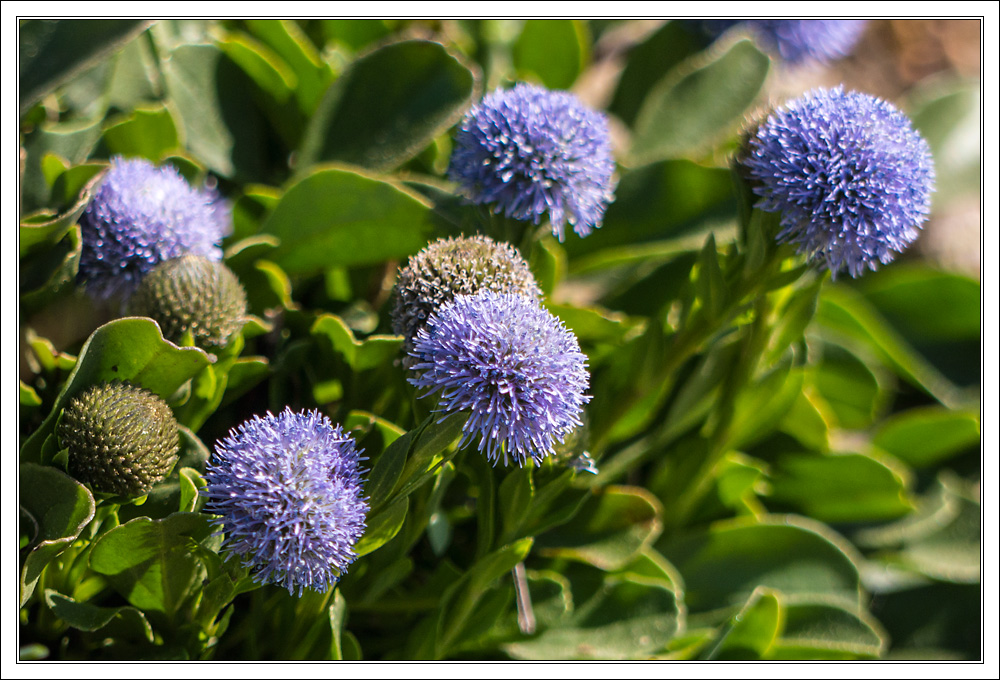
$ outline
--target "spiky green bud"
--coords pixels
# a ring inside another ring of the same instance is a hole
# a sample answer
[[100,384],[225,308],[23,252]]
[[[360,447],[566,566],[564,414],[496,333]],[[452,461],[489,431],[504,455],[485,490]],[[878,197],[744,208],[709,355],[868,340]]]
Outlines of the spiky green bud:
[[157,321],[165,338],[178,344],[189,331],[197,347],[216,348],[225,346],[233,335],[242,328],[246,314],[246,294],[235,274],[225,265],[200,256],[188,255],[161,263],[143,280],[130,301],[129,312],[134,315],[145,316]]
[[404,336],[406,350],[410,349],[418,332],[438,308],[460,295],[471,295],[487,290],[500,294],[518,293],[536,300],[541,296],[541,292],[526,262],[511,245],[494,241],[482,235],[443,239],[433,242],[411,258],[405,268],[400,270],[395,289],[395,304],[391,315],[394,332]]
[[90,387],[72,400],[63,413],[56,431],[62,447],[68,448],[68,471],[78,480],[90,484],[95,491],[134,497],[144,495],[170,472],[178,459],[179,443],[178,425],[170,408],[160,397],[145,389],[118,381]]

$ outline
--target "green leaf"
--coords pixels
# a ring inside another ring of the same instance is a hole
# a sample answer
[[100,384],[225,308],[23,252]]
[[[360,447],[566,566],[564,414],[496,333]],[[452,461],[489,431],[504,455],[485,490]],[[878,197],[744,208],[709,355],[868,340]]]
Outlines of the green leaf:
[[390,169],[415,156],[436,137],[460,119],[470,105],[475,81],[472,73],[441,44],[418,39],[388,45],[358,59],[327,90],[307,128],[300,153],[300,168],[327,161],[341,161],[379,170]]
[[529,265],[536,281],[544,294],[550,295],[555,288],[566,276],[567,262],[566,254],[560,243],[550,234],[546,234],[537,240],[533,241],[529,259]]
[[718,319],[728,304],[728,290],[719,260],[718,250],[716,244],[714,234],[710,234],[700,252],[698,274],[695,284],[701,303],[707,311],[709,319]]
[[525,660],[576,659],[642,659],[663,648],[678,632],[679,606],[672,589],[658,580],[634,576],[627,580],[608,577],[592,596],[576,604],[575,612],[564,621],[545,630],[534,638],[507,644],[503,649],[514,658]]
[[915,128],[928,143],[935,162],[936,180],[936,192],[933,199],[935,206],[942,206],[962,195],[978,196],[981,167],[981,150],[978,142],[981,125],[981,87],[977,79],[933,78],[916,85],[906,97],[911,103],[907,110]]
[[460,637],[477,604],[494,582],[513,569],[517,563],[523,561],[530,551],[534,540],[529,537],[503,547],[478,560],[455,586],[459,589],[450,604],[443,607],[438,620],[445,625],[436,645],[436,655],[439,659],[446,655],[447,651]]
[[156,163],[169,154],[178,152],[179,143],[177,129],[169,110],[163,104],[135,109],[128,118],[105,129],[103,135],[103,140],[110,153],[131,157],[142,157]]
[[347,608],[347,603],[338,589],[334,591],[334,600],[328,609],[328,614],[332,635],[330,657],[333,660],[342,660],[344,657],[342,647],[342,634],[344,630]]
[[858,294],[844,286],[832,285],[824,287],[817,313],[818,325],[826,332],[833,332],[839,337],[859,344],[875,353],[903,378],[947,406],[957,408],[962,406],[963,396],[956,386],[906,342],[877,311]]
[[981,505],[976,496],[951,474],[941,474],[936,489],[921,503],[917,513],[894,524],[862,532],[857,539],[860,545],[884,548],[878,555],[879,561],[939,580],[957,583],[976,583],[980,581],[981,537]]
[[837,345],[822,344],[822,360],[807,374],[808,382],[818,393],[836,419],[836,424],[845,429],[865,429],[873,424],[886,398],[876,376],[867,365],[851,352]]
[[21,182],[21,208],[24,213],[43,207],[49,207],[52,197],[53,189],[44,178],[41,160],[52,154],[64,159],[72,165],[79,164],[86,160],[101,134],[101,117],[96,117],[88,120],[74,120],[54,123],[44,122],[25,134],[23,144],[26,155],[26,159]]
[[402,473],[405,462],[414,442],[426,426],[426,423],[404,434],[390,444],[377,459],[369,474],[365,489],[374,509],[380,508],[389,497],[396,485]]
[[568,90],[585,67],[589,57],[588,37],[582,21],[567,19],[543,20],[526,20],[513,46],[512,53],[514,66],[522,76],[535,76],[547,89]]
[[936,465],[958,454],[978,447],[981,441],[979,412],[971,410],[952,411],[941,407],[934,406],[907,410],[893,416],[880,424],[873,437],[873,443],[881,449],[912,466],[922,468]]
[[309,39],[293,20],[247,20],[245,24],[249,31],[266,44],[284,61],[295,75],[296,81],[294,92],[301,111],[307,115],[312,114],[325,88],[329,84],[332,74],[329,65],[324,62]]
[[230,368],[221,406],[226,406],[245,394],[251,389],[262,382],[269,376],[271,369],[268,359],[264,357],[240,357],[235,360]]
[[826,522],[869,522],[898,518],[913,510],[913,504],[909,497],[907,470],[898,464],[890,467],[891,461],[881,461],[871,456],[852,453],[830,455],[794,454],[781,457],[771,468],[771,500],[790,506],[805,515]]
[[408,506],[408,499],[402,495],[389,505],[368,518],[365,534],[354,547],[355,553],[359,557],[375,551],[394,538],[401,528],[406,517]]
[[468,418],[466,413],[453,413],[439,420],[436,414],[428,417],[428,424],[424,426],[412,448],[403,471],[398,487],[397,497],[406,496],[428,480],[454,453],[449,454],[449,449],[459,437]]
[[617,85],[609,110],[630,126],[634,123],[637,114],[658,80],[690,55],[702,48],[704,40],[693,31],[684,26],[682,21],[669,21],[642,42],[631,49]]
[[283,103],[292,95],[298,82],[295,72],[275,53],[271,49],[241,33],[234,32],[219,41],[219,45],[226,55],[241,67],[259,87],[278,103]]
[[261,143],[265,124],[252,99],[252,80],[214,44],[182,44],[171,50],[161,45],[161,67],[165,88],[176,113],[187,149],[211,170],[225,177],[260,178],[266,165],[266,146]]
[[34,534],[26,537],[33,550],[27,555],[21,570],[20,601],[21,607],[28,601],[44,568],[70,545],[94,516],[96,507],[92,494],[81,484],[56,468],[23,462],[19,467],[18,477],[20,510],[28,517]]
[[742,605],[759,585],[778,590],[790,596],[833,597],[857,607],[861,599],[860,581],[850,545],[822,524],[794,516],[768,516],[759,521],[745,518],[721,521],[681,537],[660,539],[656,547],[682,574],[685,585],[685,601],[691,611],[731,610]]
[[42,399],[32,387],[19,380],[19,404],[23,407],[36,407],[42,405]]
[[[735,206],[730,173],[727,169],[704,167],[685,160],[670,160],[623,172],[616,191],[616,200],[608,207],[602,228],[583,239],[568,239],[564,246],[570,258],[570,274],[655,257],[662,258],[701,248],[708,230],[713,230],[720,245],[726,240],[735,237]],[[721,229],[729,222],[728,236]]]
[[932,583],[879,594],[878,620],[885,626],[892,644],[885,658],[892,660],[960,660],[977,661],[982,659],[982,585],[977,582],[972,584]]
[[698,151],[706,147],[741,118],[745,110],[753,103],[765,81],[771,61],[747,39],[735,44],[724,54],[705,63],[704,54],[697,55],[659,81],[644,101],[636,119],[630,155],[634,164],[645,164]]
[[532,467],[526,466],[512,471],[505,476],[498,489],[498,509],[501,520],[501,534],[499,544],[505,544],[518,537],[519,531],[528,515],[534,495],[534,486],[532,478]]
[[373,42],[389,35],[392,29],[387,25],[391,20],[326,19],[318,22],[326,41],[344,45],[355,52]]
[[981,284],[974,279],[924,266],[903,266],[887,267],[860,281],[865,297],[901,334],[912,342],[954,342],[972,340],[979,341],[982,329],[981,304]]
[[423,248],[432,232],[429,205],[425,200],[395,184],[372,178],[345,168],[327,168],[317,170],[297,181],[288,188],[264,223],[263,230],[278,237],[281,243],[269,256],[290,274],[312,274],[330,267],[372,264],[405,257]]
[[157,324],[149,318],[122,318],[108,323],[95,330],[83,346],[73,371],[67,379],[48,417],[23,445],[21,452],[21,461],[38,461],[44,439],[54,432],[56,419],[70,399],[89,386],[105,381],[122,380],[141,386],[167,399],[184,383],[211,362],[205,351],[195,348],[180,348],[163,339]]
[[125,628],[138,631],[149,643],[154,641],[153,630],[143,612],[133,607],[102,607],[76,600],[48,588],[45,592],[45,600],[52,613],[74,628],[85,631],[98,631],[118,619]]
[[802,659],[816,660],[829,659],[878,659],[887,645],[880,624],[869,614],[834,604],[818,603],[788,604],[785,610],[784,628],[780,638],[769,651],[767,658],[777,660]]
[[632,561],[641,550],[656,540],[661,530],[661,506],[657,499],[646,490],[638,487],[607,487],[595,491],[593,496],[582,508],[573,522],[539,536],[537,544],[540,554],[551,557],[562,557],[585,562],[603,570],[615,570]]
[[189,546],[192,541],[198,542],[211,535],[214,530],[207,515],[196,513],[175,513],[161,520],[139,517],[104,534],[94,543],[90,558],[90,567],[98,573],[105,575],[118,592],[137,608],[162,612],[172,617],[186,598],[201,569],[200,562],[191,552]]
[[642,331],[644,326],[642,321],[629,318],[624,314],[596,307],[579,307],[561,304],[545,303],[545,307],[565,324],[583,344],[607,343],[613,345],[618,345]]
[[199,495],[199,490],[207,485],[204,478],[198,470],[187,467],[182,467],[179,471],[180,497],[180,512],[194,512],[198,509]]
[[978,387],[980,379],[981,307],[981,287],[979,281],[963,276],[940,271],[929,266],[902,265],[898,267],[887,267],[862,280],[864,297],[874,308],[909,345],[949,379],[958,385]]
[[332,314],[320,314],[309,331],[314,338],[328,340],[331,349],[340,355],[354,372],[375,368],[391,363],[398,355],[403,341],[402,336],[388,335],[370,335],[361,342],[356,339],[353,332],[340,317]]
[[20,22],[18,30],[19,53],[19,111],[22,116],[30,106],[63,83],[126,44],[154,22],[145,20],[123,20],[89,19],[87,20],[29,20]]
[[757,588],[751,595],[744,607],[723,626],[713,647],[707,651],[705,658],[709,660],[758,660],[763,658],[778,638],[784,619],[784,609],[776,592],[766,588]]

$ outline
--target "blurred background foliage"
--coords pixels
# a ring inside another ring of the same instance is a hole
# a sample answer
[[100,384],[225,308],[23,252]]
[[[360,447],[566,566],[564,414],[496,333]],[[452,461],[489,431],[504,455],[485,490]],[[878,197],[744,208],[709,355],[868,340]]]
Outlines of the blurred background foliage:
[[[362,658],[981,659],[980,522],[980,22],[872,20],[852,54],[829,64],[790,68],[739,36],[709,42],[676,22],[639,20],[382,20],[31,20],[20,23],[20,399],[22,542],[22,658]],[[474,450],[454,452],[455,426],[419,428],[429,406],[415,401],[397,360],[401,340],[389,331],[388,304],[397,266],[435,237],[482,231],[501,239],[510,226],[461,200],[444,178],[454,126],[482,94],[522,79],[572,91],[611,118],[620,182],[601,231],[561,243],[543,232],[517,241],[548,298],[547,306],[577,334],[593,373],[587,429],[563,453],[591,452],[601,472],[579,476],[554,463],[534,470],[490,468]],[[933,148],[938,180],[932,216],[916,246],[892,264],[855,281],[805,273],[789,259],[758,281],[748,277],[747,197],[734,187],[728,161],[749,118],[815,86],[840,84],[890,99],[906,111]],[[370,458],[372,507],[364,553],[334,592],[293,598],[272,586],[230,598],[211,611],[196,585],[215,564],[176,536],[189,536],[212,551],[212,538],[198,533],[196,481],[214,442],[251,413],[318,407],[354,433]],[[191,182],[214,182],[233,206],[233,233],[225,242],[225,260],[246,287],[252,315],[236,348],[216,362],[164,342],[148,326],[93,303],[74,284],[81,239],[76,222],[109,157],[118,154],[174,164]],[[110,522],[86,489],[47,464],[54,417],[73,391],[106,375],[121,354],[154,370],[185,428],[184,461],[143,505],[123,505]],[[138,515],[155,518],[159,566],[183,575],[175,591],[137,597],[135,582],[122,584],[118,553],[96,537]],[[535,629],[519,626],[514,582],[529,590]],[[519,582],[508,575],[520,562],[528,568]]]

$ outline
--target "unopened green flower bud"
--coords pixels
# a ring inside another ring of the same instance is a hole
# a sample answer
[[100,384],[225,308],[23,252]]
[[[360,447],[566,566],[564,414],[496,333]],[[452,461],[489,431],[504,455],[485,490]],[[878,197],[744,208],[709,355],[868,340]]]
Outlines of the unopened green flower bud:
[[435,241],[410,258],[406,267],[400,270],[396,284],[395,303],[391,316],[394,332],[404,336],[406,350],[410,349],[418,332],[438,308],[460,295],[473,295],[486,290],[500,294],[518,293],[536,300],[541,296],[541,292],[526,262],[511,245],[494,241],[484,236],[450,238]]
[[195,345],[203,348],[224,347],[233,335],[242,328],[246,313],[246,294],[235,274],[225,265],[200,256],[188,255],[161,263],[144,279],[130,301],[129,312],[134,315],[145,316],[157,321],[165,338],[178,344],[188,331],[193,337]]
[[112,382],[90,387],[71,401],[62,414],[57,433],[61,446],[68,449],[68,471],[78,480],[90,484],[95,491],[134,497],[144,495],[170,472],[178,459],[179,443],[178,425],[170,408],[160,397],[145,389],[120,382]]

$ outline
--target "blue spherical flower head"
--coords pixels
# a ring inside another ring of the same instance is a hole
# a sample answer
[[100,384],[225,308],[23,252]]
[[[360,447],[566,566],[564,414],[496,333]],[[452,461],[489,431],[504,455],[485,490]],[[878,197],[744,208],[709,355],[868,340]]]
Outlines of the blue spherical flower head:
[[187,254],[198,255],[217,261],[222,257],[220,242],[229,230],[231,218],[228,206],[214,190],[192,188],[173,166],[158,167],[145,160],[115,157],[79,221],[82,239],[78,278],[95,299],[106,300],[115,297],[128,298],[145,275],[161,262]]
[[324,592],[337,581],[356,557],[353,547],[364,533],[368,502],[362,495],[361,458],[352,438],[317,411],[293,412],[287,408],[278,417],[271,414],[246,421],[217,444],[215,454],[207,466],[205,495],[208,499],[204,511],[220,516],[216,521],[226,535],[223,547],[241,558],[244,565],[254,571],[256,583],[274,583],[300,595],[305,587]]
[[933,161],[927,143],[911,126],[909,119],[890,104],[872,96],[836,89],[817,89],[775,111],[749,140],[749,150],[743,162],[751,179],[759,184],[753,190],[762,197],[758,207],[768,212],[781,212],[779,241],[798,244],[799,250],[835,273],[846,270],[854,277],[889,261],[918,237],[918,229],[928,216],[934,181]]
[[464,411],[471,414],[463,429],[462,444],[478,436],[480,449],[494,464],[501,458],[505,466],[510,459],[523,466],[529,457],[539,462],[552,453],[554,445],[581,424],[582,407],[591,398],[584,394],[589,382],[585,358],[574,335],[533,299],[515,293],[503,294],[485,291],[471,296],[459,296],[442,306],[418,333],[411,355],[415,360],[411,383],[427,392],[422,396],[439,393],[438,411],[449,413]]
[[520,83],[511,90],[498,90],[488,95],[468,113],[457,134],[448,174],[475,203],[493,205],[493,210],[508,217],[538,224],[546,213],[554,233],[562,242],[567,221],[581,237],[601,226],[605,210],[613,199],[615,163],[613,159],[606,115],[585,107],[573,94]]
[[747,19],[743,20],[704,20],[703,24],[710,33],[717,35],[736,25],[745,25],[754,35],[765,50],[780,56],[783,61],[790,64],[803,64],[811,62],[825,63],[847,55],[859,40],[866,26],[866,20],[782,19]]

